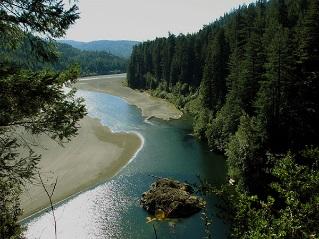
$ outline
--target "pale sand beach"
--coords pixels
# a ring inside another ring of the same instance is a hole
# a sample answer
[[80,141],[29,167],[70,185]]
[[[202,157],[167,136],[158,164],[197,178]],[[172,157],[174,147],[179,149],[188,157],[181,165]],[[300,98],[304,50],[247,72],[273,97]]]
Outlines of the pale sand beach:
[[145,92],[141,92],[130,88],[125,86],[126,74],[121,74],[117,75],[112,75],[98,76],[82,78],[77,83],[75,88],[79,89],[92,91],[103,92],[113,95],[118,96],[126,100],[129,104],[134,105],[141,109],[143,116],[147,118],[154,117],[166,120],[173,119],[177,119],[182,116],[182,112],[179,110],[172,104],[163,99],[157,98],[151,96]]
[[[131,133],[113,133],[106,127],[102,126],[98,120],[86,117],[80,121],[81,128],[78,135],[62,147],[46,136],[41,136],[37,141],[41,143],[42,147],[36,147],[35,150],[42,155],[39,165],[41,176],[47,185],[50,192],[52,188],[51,184],[57,179],[57,183],[53,198],[53,202],[58,202],[76,193],[95,185],[100,182],[113,176],[132,159],[142,145],[142,140],[137,134]],[[40,210],[49,206],[49,200],[41,184],[37,180],[32,184],[27,185],[24,192],[21,197],[21,206],[24,211],[22,219]]]
[[[41,143],[41,147],[35,147],[35,151],[42,155],[39,165],[41,175],[50,191],[57,177],[57,185],[53,195],[53,200],[55,203],[63,200],[72,195],[96,185],[96,184],[113,176],[132,159],[142,145],[142,140],[137,134],[131,133],[113,133],[106,127],[102,126],[98,120],[87,117],[80,122],[79,135],[71,140],[62,147],[46,136],[42,136],[36,140]],[[89,77],[80,79],[76,86],[79,89],[99,92],[103,92],[123,98],[130,104],[135,105],[140,108],[144,117],[154,117],[166,120],[179,118],[182,114],[174,105],[162,99],[153,97],[144,92],[140,92],[129,88],[124,85],[126,78],[126,74],[113,75]],[[21,206],[24,211],[22,218],[28,217],[34,213],[49,206],[49,199],[40,183],[38,178],[35,182],[27,185],[21,197]]]

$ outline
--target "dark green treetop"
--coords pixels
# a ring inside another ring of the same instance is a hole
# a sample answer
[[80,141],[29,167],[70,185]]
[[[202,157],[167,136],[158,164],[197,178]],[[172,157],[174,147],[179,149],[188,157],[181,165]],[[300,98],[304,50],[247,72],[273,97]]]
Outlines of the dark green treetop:
[[52,43],[52,38],[63,36],[70,25],[79,18],[78,7],[70,1],[71,5],[67,10],[62,1],[52,0],[0,0],[0,132],[0,238],[20,238],[21,230],[16,218],[22,213],[19,204],[19,196],[23,184],[34,176],[40,156],[34,153],[31,143],[21,135],[22,130],[36,135],[45,133],[55,140],[61,143],[68,141],[76,134],[79,126],[77,122],[87,113],[82,99],[75,98],[75,89],[68,92],[65,88],[75,82],[79,73],[78,69],[74,67],[61,72],[54,72],[49,70],[33,71],[28,64],[17,64],[9,53],[28,41],[30,53],[26,61],[36,60],[46,62],[55,60],[57,55]]
[[[318,173],[318,155],[319,139],[319,0],[259,0],[254,3],[241,6],[201,29],[198,33],[176,36],[169,60],[167,60],[167,49],[172,46],[171,37],[140,44],[134,48],[128,71],[128,83],[140,82],[134,87],[149,90],[148,84],[144,84],[146,75],[152,75],[152,81],[156,82],[158,87],[152,87],[150,92],[157,96],[167,98],[178,106],[194,115],[194,133],[202,139],[206,140],[211,148],[225,153],[228,167],[228,174],[232,183],[230,191],[225,194],[228,199],[232,226],[231,231],[233,238],[318,238],[318,194],[319,190]],[[163,61],[149,62],[153,53],[164,51]],[[153,49],[149,57],[139,61],[132,60],[148,51]],[[154,72],[155,68],[165,74],[161,79]],[[305,157],[302,152],[312,152],[315,156]]]

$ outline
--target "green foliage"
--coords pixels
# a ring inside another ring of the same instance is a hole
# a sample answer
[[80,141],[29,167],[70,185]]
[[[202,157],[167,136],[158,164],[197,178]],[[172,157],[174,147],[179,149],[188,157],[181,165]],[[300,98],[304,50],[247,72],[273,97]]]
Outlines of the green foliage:
[[196,124],[194,124],[193,130],[196,136],[200,138],[201,139],[205,139],[205,135],[207,124],[208,121],[209,123],[209,111],[206,109],[202,109],[200,112],[196,113],[196,116],[194,120],[196,121]]
[[[61,71],[71,66],[78,65],[80,69],[80,76],[98,75],[120,73],[125,72],[127,67],[127,60],[112,55],[106,52],[98,52],[82,51],[65,44],[57,43],[49,41],[43,41],[40,39],[36,39],[36,44],[33,37],[26,37],[14,50],[3,47],[0,47],[0,54],[3,60],[16,64],[17,66],[29,68],[34,70],[47,69],[51,69],[57,71]],[[38,57],[39,51],[43,57]],[[35,53],[34,47],[37,49]],[[29,38],[32,38],[31,42]]]
[[149,72],[144,76],[145,78],[145,83],[147,86],[147,88],[151,90],[156,88],[157,86],[157,81],[155,77],[150,73]]
[[[46,134],[60,143],[66,142],[76,135],[79,126],[77,122],[87,113],[82,99],[76,99],[74,88],[67,92],[65,87],[71,87],[79,75],[79,70],[76,66],[61,72],[54,72],[50,70],[34,70],[38,64],[50,63],[57,59],[57,53],[50,38],[63,36],[67,28],[79,17],[76,5],[71,5],[67,10],[61,1],[49,0],[32,0],[28,1],[16,0],[6,0],[0,2],[0,27],[1,31],[0,52],[0,175],[0,238],[21,238],[22,228],[17,221],[22,212],[19,203],[19,197],[25,182],[31,180],[36,172],[40,155],[35,154],[31,148],[35,145],[23,136],[23,132],[36,135],[41,134]],[[25,48],[25,52],[20,51],[22,57],[16,59],[16,50]],[[46,41],[38,36],[47,37]]]
[[226,92],[226,81],[227,65],[228,49],[226,43],[223,28],[216,33],[213,41],[210,42],[211,45],[208,46],[208,53],[207,53],[205,66],[203,72],[203,79],[200,86],[200,99],[202,103],[202,107],[212,110],[213,116],[221,107],[223,105]]
[[227,212],[225,219],[230,221],[234,226],[231,231],[231,238],[245,238],[249,239],[266,238],[318,238],[319,232],[318,228],[319,212],[319,181],[318,154],[311,166],[299,165],[295,156],[289,153],[281,157],[268,156],[270,161],[274,164],[271,173],[273,180],[267,187],[273,191],[273,196],[268,196],[264,201],[255,195],[253,195],[241,190],[237,186],[229,185],[224,185],[221,190],[212,190],[217,193],[222,194],[223,202],[222,206]]
[[70,66],[75,64],[79,65],[80,69],[80,76],[99,75],[121,73],[125,72],[127,67],[127,60],[122,58],[118,57],[106,52],[88,51],[79,50],[69,46],[65,44],[58,44],[57,47],[60,53],[59,60],[53,64],[53,69],[60,71]]
[[[198,33],[161,38],[139,44],[134,48],[128,70],[128,82],[131,87],[142,89],[150,89],[158,96],[164,97],[194,115],[194,132],[200,138],[207,141],[210,148],[226,153],[229,175],[235,181],[236,189],[225,192],[231,199],[228,206],[234,210],[229,214],[234,216],[232,230],[234,238],[318,238],[318,230],[314,225],[319,225],[318,214],[318,185],[315,181],[318,173],[319,117],[319,4],[318,0],[274,0],[262,1],[242,6],[203,28]],[[145,83],[144,75],[148,73],[152,74],[152,82],[156,82],[156,89]],[[268,154],[276,155],[275,160],[269,160]],[[287,152],[292,152],[284,157],[278,157]],[[189,90],[184,87],[186,83]]]
[[22,234],[22,229],[20,225],[17,221],[19,216],[21,215],[21,211],[19,203],[19,197],[21,190],[15,182],[9,181],[0,180],[0,232],[1,238],[5,238],[16,239],[20,238],[21,232]]
[[242,116],[243,112],[237,103],[230,98],[229,98],[223,106],[219,112],[217,112],[216,116],[211,122],[208,126],[206,130],[206,136],[208,140],[209,146],[214,149],[220,151],[224,151],[228,142],[230,138],[236,131],[238,127],[240,118]]
[[249,185],[252,179],[256,183],[255,179],[259,178],[259,175],[255,175],[258,173],[260,156],[259,155],[261,151],[262,147],[262,137],[264,133],[258,125],[258,123],[254,117],[250,118],[247,114],[240,117],[240,124],[235,134],[231,137],[229,142],[226,147],[226,152],[228,167],[228,173],[231,178],[235,180],[238,184],[242,186]]
[[64,92],[63,86],[73,83],[78,75],[78,70],[72,68],[67,71],[60,73],[55,73],[48,71],[35,72],[27,70],[23,70],[13,74],[1,78],[1,99],[0,103],[1,107],[0,122],[2,128],[14,126],[22,126],[33,133],[48,132],[52,138],[58,138],[60,139],[74,135],[77,129],[76,122],[85,111],[81,98],[76,100],[74,95],[75,91],[73,90],[66,94]]

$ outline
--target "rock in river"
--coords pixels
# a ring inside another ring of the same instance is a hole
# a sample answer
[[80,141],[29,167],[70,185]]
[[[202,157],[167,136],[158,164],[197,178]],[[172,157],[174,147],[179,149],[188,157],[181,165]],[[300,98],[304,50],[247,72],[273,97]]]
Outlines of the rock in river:
[[162,178],[154,182],[150,187],[150,189],[142,194],[141,203],[142,207],[151,214],[156,216],[156,218],[162,219],[167,217],[172,218],[186,217],[191,215],[201,210],[205,205],[205,201],[201,198],[197,196],[192,195],[193,191],[192,187],[188,184],[184,183],[174,180],[166,178]]

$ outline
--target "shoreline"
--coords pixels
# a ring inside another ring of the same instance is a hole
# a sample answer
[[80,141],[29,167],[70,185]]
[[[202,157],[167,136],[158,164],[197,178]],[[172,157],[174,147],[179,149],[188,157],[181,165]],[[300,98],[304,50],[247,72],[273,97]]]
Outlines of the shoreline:
[[[89,190],[93,189],[98,186],[102,183],[115,176],[119,173],[120,173],[122,169],[123,169],[135,159],[138,154],[142,149],[144,145],[144,138],[140,133],[133,131],[129,133],[131,133],[135,134],[139,137],[141,141],[141,145],[140,146],[135,153],[120,170],[116,171],[110,178],[107,178],[103,180],[98,181],[94,184],[88,187],[83,189],[80,191],[74,193],[59,201],[54,202],[53,206],[54,208],[58,206],[84,192]],[[19,223],[23,223],[28,220],[48,210],[50,211],[51,209],[50,203],[49,205],[24,217],[21,217],[19,221]]]
[[[61,203],[80,193],[96,186],[102,182],[111,178],[117,174],[131,162],[137,155],[143,147],[144,143],[144,137],[136,132],[118,132],[113,133],[109,128],[102,125],[98,119],[94,119],[90,117],[86,117],[80,121],[81,127],[79,130],[79,135],[74,138],[62,147],[52,140],[45,136],[40,136],[38,140],[43,148],[39,147],[35,148],[36,152],[42,154],[41,160],[39,162],[40,173],[49,191],[53,182],[58,179],[57,186],[53,195],[53,201],[55,206]],[[20,219],[20,222],[48,208],[49,206],[49,200],[38,180],[34,180],[32,184],[26,184],[24,191],[20,198],[21,202],[21,207],[24,211]]]
[[117,75],[106,75],[80,78],[78,82],[75,85],[76,88],[80,90],[85,90],[89,91],[102,92],[112,95],[117,96],[123,99],[128,102],[128,104],[137,106],[142,112],[142,116],[148,119],[153,117],[165,120],[178,119],[184,114],[179,110],[171,103],[163,99],[151,96],[145,92],[141,92],[137,90],[134,90],[128,87],[123,85],[123,81],[126,80],[126,74],[119,74]]
[[[52,140],[45,136],[40,136],[36,141],[41,142],[40,147],[35,147],[35,152],[40,153],[42,156],[39,162],[39,170],[50,192],[52,184],[58,177],[58,183],[52,199],[55,206],[77,195],[82,192],[95,187],[101,183],[115,176],[133,160],[144,146],[144,137],[138,132],[114,132],[109,128],[101,124],[99,119],[95,119],[87,116],[80,121],[79,135],[72,139],[62,147]],[[153,117],[165,120],[176,119],[180,118],[183,114],[174,105],[163,99],[153,97],[146,93],[137,91],[123,85],[123,82],[126,78],[126,74],[119,74],[115,75],[92,76],[80,79],[76,85],[76,89],[106,93],[119,97],[126,101],[128,104],[137,106],[141,110],[146,122]],[[20,222],[48,209],[49,205],[49,200],[38,180],[31,184],[26,185],[23,193],[20,198],[23,214],[20,218]],[[80,176],[85,175],[85,180]]]

